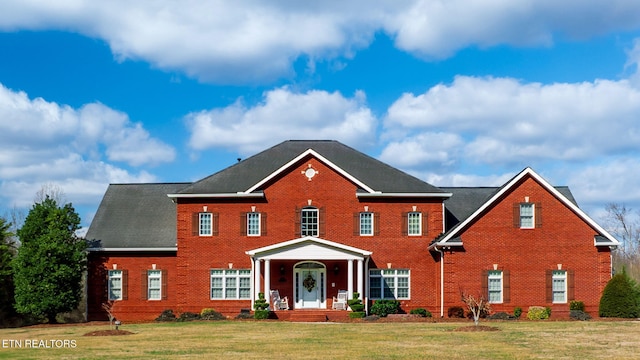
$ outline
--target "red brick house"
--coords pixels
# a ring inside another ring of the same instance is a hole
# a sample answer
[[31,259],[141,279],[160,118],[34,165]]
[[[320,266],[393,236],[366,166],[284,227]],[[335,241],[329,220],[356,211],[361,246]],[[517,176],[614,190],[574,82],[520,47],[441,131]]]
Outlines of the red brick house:
[[289,299],[290,311],[309,309],[332,309],[333,298],[340,289],[359,294],[367,306],[377,299],[398,299],[404,312],[422,306],[437,316],[446,316],[448,307],[461,305],[460,291],[486,295],[495,311],[512,312],[516,305],[525,309],[531,305],[551,306],[555,315],[566,316],[570,299],[583,300],[587,311],[595,316],[601,292],[611,276],[611,249],[619,243],[580,209],[567,187],[553,187],[529,167],[499,188],[438,188],[335,141],[286,141],[194,183],[132,184],[110,184],[86,236],[91,242],[87,292],[88,320],[105,318],[101,304],[114,299],[114,314],[121,320],[155,319],[163,310],[199,312],[209,307],[230,316],[251,308],[259,293],[275,290]]

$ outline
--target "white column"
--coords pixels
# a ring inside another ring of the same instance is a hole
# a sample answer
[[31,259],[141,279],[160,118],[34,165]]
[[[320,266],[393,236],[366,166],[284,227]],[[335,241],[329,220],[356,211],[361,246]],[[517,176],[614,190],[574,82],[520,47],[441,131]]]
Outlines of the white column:
[[265,279],[265,283],[264,290],[266,300],[267,298],[267,303],[270,303],[270,275],[270,260],[266,259],[264,262],[265,264],[265,276],[264,274]]
[[353,260],[349,258],[348,263],[348,269],[347,273],[348,281],[348,290],[347,288],[348,294],[348,299],[352,299],[353,295]]
[[364,271],[363,260],[358,258],[357,263],[357,290],[359,294],[359,299],[363,300],[364,292]]
[[255,289],[254,288],[255,294],[254,294],[256,301],[259,297],[259,293],[261,292],[261,277],[260,260],[255,258],[254,263],[255,263],[254,270],[255,271],[254,275],[254,279]]

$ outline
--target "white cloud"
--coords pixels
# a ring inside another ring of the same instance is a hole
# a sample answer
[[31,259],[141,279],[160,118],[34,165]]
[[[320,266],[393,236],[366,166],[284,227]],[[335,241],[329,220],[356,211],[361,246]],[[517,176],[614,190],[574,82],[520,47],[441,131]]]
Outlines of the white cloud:
[[286,87],[269,91],[264,94],[262,102],[252,107],[246,107],[241,100],[225,108],[219,108],[190,114],[184,118],[191,133],[189,144],[195,151],[210,148],[222,148],[237,149],[244,154],[250,154],[263,149],[279,141],[291,139],[334,139],[356,146],[364,147],[374,142],[377,120],[367,106],[364,93],[358,92],[350,99],[337,92],[331,93],[317,90],[300,93],[293,92]]
[[303,55],[312,60],[308,69],[313,69],[313,60],[351,58],[356,50],[368,46],[376,32],[383,31],[393,37],[398,48],[426,58],[443,58],[469,46],[491,46],[500,44],[548,46],[557,34],[583,38],[618,30],[637,29],[640,25],[640,2],[621,0],[590,2],[572,0],[564,1],[504,0],[488,2],[479,0],[350,1],[297,2],[285,1],[175,1],[140,2],[119,0],[105,1],[76,0],[57,1],[33,0],[6,0],[0,3],[0,28],[9,31],[24,29],[58,29],[75,31],[91,37],[104,39],[119,59],[142,59],[162,69],[178,70],[204,81],[231,83],[248,83],[269,81],[292,73],[292,62]]
[[[602,80],[572,84],[561,83],[545,85],[537,83],[524,83],[508,78],[481,78],[460,76],[450,85],[438,85],[419,95],[405,94],[390,107],[385,120],[386,138],[392,139],[438,133],[456,133],[464,139],[460,150],[456,150],[465,160],[479,164],[528,164],[550,160],[573,161],[585,161],[604,154],[620,154],[639,151],[637,145],[640,141],[640,123],[636,122],[640,114],[640,91],[627,80],[615,81]],[[424,157],[418,152],[415,157]],[[448,162],[456,160],[447,157]]]
[[58,185],[75,205],[93,205],[98,202],[110,182],[143,182],[154,181],[155,177],[144,171],[134,174],[127,170],[105,162],[105,160],[113,162],[121,161],[133,166],[171,161],[175,156],[174,149],[149,135],[140,124],[131,123],[126,115],[97,103],[86,105],[77,110],[65,105],[61,105],[41,99],[29,99],[26,93],[13,91],[0,84],[0,201],[0,207],[26,207],[33,203],[35,194],[45,184]]

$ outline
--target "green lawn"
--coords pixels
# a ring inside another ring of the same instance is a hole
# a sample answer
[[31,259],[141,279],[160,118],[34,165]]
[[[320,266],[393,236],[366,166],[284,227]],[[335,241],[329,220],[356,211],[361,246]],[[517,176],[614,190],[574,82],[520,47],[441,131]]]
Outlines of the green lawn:
[[[266,358],[281,359],[419,359],[429,358],[462,359],[527,359],[531,358],[554,359],[627,359],[640,357],[640,321],[590,321],[586,322],[528,321],[484,322],[480,324],[497,327],[500,331],[480,332],[461,332],[452,330],[472,323],[435,323],[413,322],[385,323],[368,322],[356,323],[296,323],[272,321],[213,321],[209,322],[126,324],[121,328],[135,333],[127,336],[82,336],[91,331],[109,329],[108,325],[83,325],[0,329],[0,358],[23,359],[66,358],[70,359],[203,358],[260,359]],[[51,348],[26,348],[27,339],[33,343]],[[66,343],[75,344],[75,348],[54,348]],[[22,348],[16,348],[17,341],[22,341]]]

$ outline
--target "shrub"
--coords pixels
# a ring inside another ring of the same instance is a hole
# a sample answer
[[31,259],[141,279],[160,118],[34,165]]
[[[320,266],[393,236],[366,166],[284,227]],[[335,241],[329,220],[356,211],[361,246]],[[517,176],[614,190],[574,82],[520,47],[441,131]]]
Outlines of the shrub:
[[214,309],[210,308],[205,308],[201,310],[200,317],[203,320],[221,320],[226,319],[226,317]]
[[268,310],[255,310],[254,319],[268,319],[270,311]]
[[349,306],[353,312],[363,312],[364,308],[364,304],[353,304]]
[[254,301],[254,308],[256,311],[259,310],[264,310],[268,309],[269,305],[266,301],[264,293],[260,292],[258,297],[260,297]]
[[514,310],[514,317],[518,319],[521,317],[522,313],[522,308],[520,307],[515,307]]
[[584,302],[575,300],[571,300],[573,301],[570,301],[570,310],[576,310],[584,312],[585,311],[585,307]]
[[530,320],[539,320],[548,319],[549,317],[549,313],[547,309],[547,308],[540,306],[529,306],[527,314],[527,318]]
[[600,317],[636,318],[640,316],[639,297],[639,292],[637,286],[633,280],[629,278],[625,271],[615,275],[608,282],[604,289],[600,300],[599,309],[599,313]]
[[174,314],[172,309],[167,309],[163,311],[162,312],[159,317],[156,318],[155,321],[175,321],[176,319],[176,315]]
[[551,316],[552,311],[551,307],[547,307],[549,306],[545,307],[545,310],[547,314],[547,318],[550,318]]
[[592,317],[587,313],[581,310],[570,310],[570,318],[574,320],[579,320],[583,321],[590,320]]
[[177,320],[177,321],[181,322],[188,321],[198,320],[200,319],[200,315],[196,313],[188,312],[182,312]]
[[381,317],[385,317],[389,314],[397,314],[400,309],[400,302],[396,300],[390,300],[382,299],[376,301],[371,307],[370,312],[375,315],[377,315]]
[[418,308],[410,310],[410,314],[416,314],[421,316],[422,317],[432,317],[432,313],[429,311],[423,308]]
[[496,313],[491,315],[487,317],[488,319],[495,320],[512,320],[516,318],[514,315],[511,315],[505,312],[498,312]]
[[365,312],[358,312],[352,311],[354,312],[349,312],[349,318],[353,319],[358,318],[364,318],[365,316]]
[[464,310],[462,307],[458,306],[448,307],[448,317],[451,318],[464,318]]

